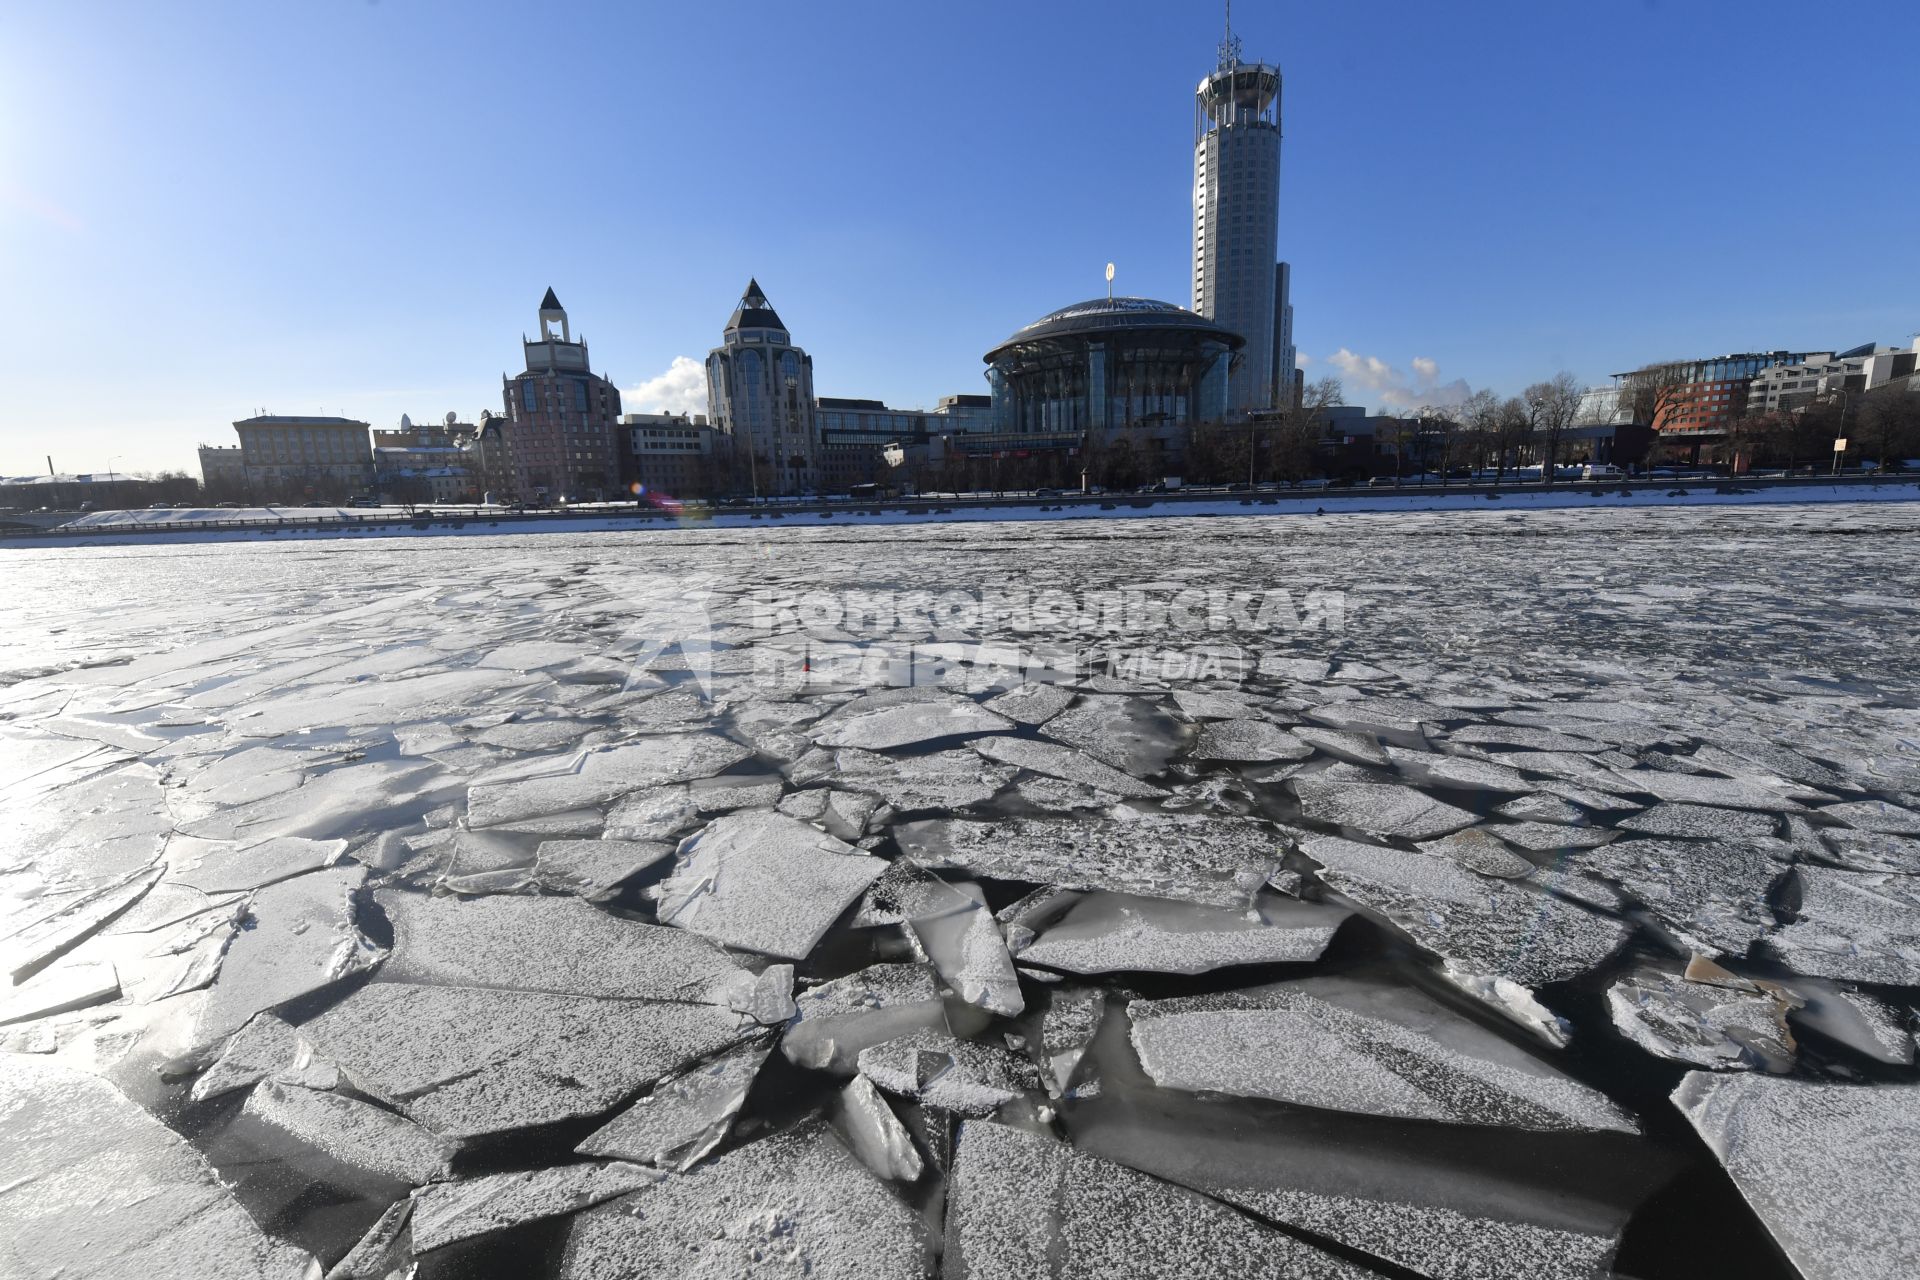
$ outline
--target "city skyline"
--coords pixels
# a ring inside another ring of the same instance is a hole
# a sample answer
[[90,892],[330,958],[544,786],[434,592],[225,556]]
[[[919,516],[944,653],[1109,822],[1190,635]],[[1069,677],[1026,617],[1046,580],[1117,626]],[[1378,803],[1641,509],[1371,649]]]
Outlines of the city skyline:
[[[520,10],[391,5],[273,15],[217,4],[167,16],[127,6],[14,14],[0,22],[0,262],[16,399],[0,472],[75,471],[181,469],[257,408],[390,422],[491,408],[531,300],[550,286],[566,299],[630,410],[702,408],[701,353],[715,345],[744,278],[759,278],[818,364],[817,393],[916,405],[985,389],[981,355],[1034,316],[1104,292],[1104,262],[1119,262],[1118,293],[1188,303],[1192,93],[1220,38],[1215,4],[915,13],[910,30],[870,12],[612,10],[516,45]],[[1802,11],[1731,4],[1545,14],[1506,6],[1450,15],[1383,4],[1364,25],[1336,10],[1241,6],[1234,19],[1248,58],[1281,65],[1288,85],[1278,258],[1291,262],[1299,344],[1311,376],[1341,374],[1353,402],[1395,409],[1485,386],[1508,392],[1563,367],[1590,383],[1637,362],[1745,349],[1826,349],[1907,336],[1917,270],[1898,246],[1915,181],[1883,158],[1904,68],[1894,44],[1850,46],[1846,60],[1760,76],[1755,61]],[[712,112],[687,49],[724,50],[769,104],[792,148],[742,167],[730,141],[752,110]],[[900,46],[928,49],[911,111],[852,74]],[[572,55],[566,72],[517,77],[514,55]],[[629,45],[670,55],[620,62]]]

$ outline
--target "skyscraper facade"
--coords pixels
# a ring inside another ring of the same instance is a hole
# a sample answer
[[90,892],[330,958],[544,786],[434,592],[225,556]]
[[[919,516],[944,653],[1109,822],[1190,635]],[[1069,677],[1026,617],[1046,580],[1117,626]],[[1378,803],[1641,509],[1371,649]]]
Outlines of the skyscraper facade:
[[1241,412],[1267,407],[1274,392],[1275,284],[1281,132],[1281,73],[1275,65],[1242,63],[1240,43],[1229,30],[1220,47],[1218,68],[1201,82],[1196,94],[1193,209],[1193,310],[1246,339],[1229,379],[1228,409]]
[[523,342],[526,372],[503,379],[503,402],[509,422],[507,437],[519,499],[549,498],[582,501],[611,499],[621,488],[620,394],[616,386],[591,371],[586,341],[572,341],[566,312],[550,287],[539,306],[539,339]]
[[1290,263],[1276,263],[1275,273],[1272,386],[1269,404],[1281,409],[1295,403],[1295,389],[1298,381],[1297,352],[1293,335],[1293,309],[1290,302]]
[[803,493],[817,485],[815,410],[811,357],[791,343],[790,335],[755,280],[751,281],[723,332],[723,344],[710,352],[706,364],[710,424],[729,437],[739,462],[737,480],[745,479],[757,494]]

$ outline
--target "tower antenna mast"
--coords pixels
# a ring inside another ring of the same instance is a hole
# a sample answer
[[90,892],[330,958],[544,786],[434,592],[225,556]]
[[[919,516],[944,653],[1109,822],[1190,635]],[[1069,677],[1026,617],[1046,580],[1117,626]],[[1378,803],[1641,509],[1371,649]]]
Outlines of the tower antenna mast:
[[1231,0],[1225,0],[1225,27],[1223,40],[1219,48],[1219,71],[1231,71],[1239,65],[1242,43],[1233,35],[1231,27]]

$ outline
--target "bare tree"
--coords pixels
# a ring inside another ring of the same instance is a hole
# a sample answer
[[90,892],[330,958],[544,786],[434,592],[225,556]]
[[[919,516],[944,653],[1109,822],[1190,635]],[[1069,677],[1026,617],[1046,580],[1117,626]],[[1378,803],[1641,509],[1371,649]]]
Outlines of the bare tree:
[[1450,406],[1427,406],[1418,411],[1419,435],[1423,442],[1437,445],[1439,471],[1442,484],[1448,480],[1456,447],[1463,430],[1458,410]]
[[1319,469],[1321,444],[1325,437],[1327,410],[1344,402],[1344,389],[1338,377],[1324,377],[1306,385],[1300,404],[1286,406],[1278,415],[1268,444],[1271,473],[1280,479],[1295,482],[1310,477]]
[[1622,377],[1619,389],[1619,407],[1629,411],[1633,423],[1653,428],[1655,433],[1645,459],[1645,467],[1653,468],[1660,450],[1659,428],[1664,415],[1681,401],[1692,380],[1690,365],[1684,362],[1669,361],[1649,365]]
[[1577,417],[1583,389],[1571,373],[1562,371],[1550,379],[1527,386],[1522,395],[1529,417],[1530,434],[1542,444],[1543,479],[1549,484],[1554,482],[1562,435],[1571,427]]

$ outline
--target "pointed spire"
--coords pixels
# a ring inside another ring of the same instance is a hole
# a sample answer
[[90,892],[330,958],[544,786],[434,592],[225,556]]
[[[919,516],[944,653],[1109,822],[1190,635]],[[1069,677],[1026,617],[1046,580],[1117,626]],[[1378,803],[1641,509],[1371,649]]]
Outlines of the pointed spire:
[[727,332],[743,329],[772,329],[784,331],[785,327],[772,307],[755,279],[750,279],[748,286],[725,328]]
[[553,288],[549,286],[540,305],[540,311],[560,311],[564,310],[557,298]]

